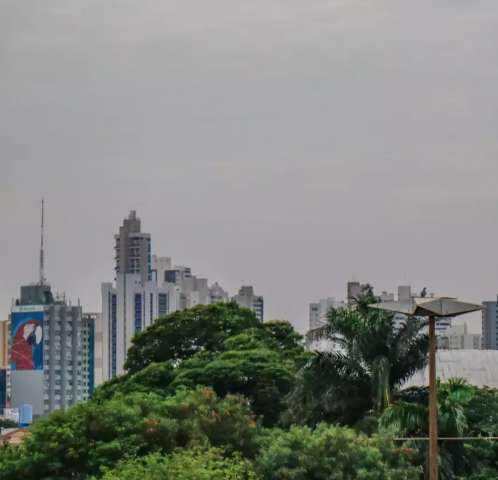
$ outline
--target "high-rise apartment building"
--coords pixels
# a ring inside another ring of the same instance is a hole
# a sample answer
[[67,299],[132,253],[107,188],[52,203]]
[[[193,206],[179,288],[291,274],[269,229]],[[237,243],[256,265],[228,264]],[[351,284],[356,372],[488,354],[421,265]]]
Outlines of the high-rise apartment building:
[[88,351],[92,349],[91,338],[86,338],[83,346],[82,339],[86,336],[81,305],[74,306],[67,302],[65,297],[57,298],[53,295],[50,286],[45,279],[44,262],[44,204],[42,200],[40,261],[39,268],[39,280],[36,284],[21,286],[20,296],[13,306],[9,320],[9,366],[7,378],[11,407],[27,409],[26,405],[31,406],[33,415],[38,416],[49,413],[57,409],[71,406],[86,398],[85,385],[89,381],[85,379],[84,371],[90,369]]
[[132,210],[127,219],[123,220],[123,225],[119,228],[119,232],[115,237],[115,268],[116,274],[139,274],[142,281],[152,280],[151,238],[150,234],[141,232],[141,220],[136,216],[136,212]]
[[494,350],[498,349],[498,297],[496,301],[487,301],[483,302],[482,323],[482,345],[483,349],[492,349]]
[[229,302],[229,296],[227,292],[216,282],[214,284],[209,287],[209,303],[212,304],[221,303],[225,303]]
[[10,383],[11,403],[13,408],[18,408],[25,404],[32,405],[34,415],[39,416],[60,408],[67,407],[85,399],[83,387],[83,353],[81,340],[82,334],[82,306],[72,306],[63,299],[54,299],[49,284],[21,286],[21,295],[12,311],[10,318],[11,331],[10,350]]
[[166,284],[175,285],[180,293],[178,309],[182,309],[191,308],[200,304],[204,305],[210,303],[208,280],[204,278],[198,278],[192,274],[190,267],[182,266],[176,266],[171,269],[164,272],[164,281]]
[[173,265],[171,258],[151,255],[151,234],[141,232],[141,222],[133,210],[121,226],[116,239],[116,277],[114,283],[103,283],[101,291],[102,297],[102,316],[95,324],[96,366],[95,381],[96,385],[123,373],[126,356],[134,335],[151,325],[156,319],[178,310],[192,307],[196,305],[212,303],[207,279],[199,278],[193,275],[190,267]]
[[101,370],[102,359],[98,357],[97,352],[99,352],[98,347],[101,349],[101,339],[99,344],[96,338],[97,332],[101,319],[101,314],[97,313],[83,313],[81,327],[82,372],[83,398],[85,401],[90,397],[95,389],[96,383],[96,377],[102,375]]
[[239,290],[237,295],[233,296],[233,301],[242,307],[248,308],[253,311],[257,319],[262,322],[264,321],[264,301],[263,297],[254,294],[254,288],[251,286],[242,286]]
[[102,337],[102,350],[96,354],[102,357],[102,378],[96,381],[104,381],[124,373],[124,366],[127,352],[131,345],[131,341],[134,335],[151,325],[153,321],[174,311],[180,309],[180,290],[176,285],[169,283],[158,284],[153,281],[143,282],[139,274],[117,274],[116,283],[102,283],[102,321],[96,335]]

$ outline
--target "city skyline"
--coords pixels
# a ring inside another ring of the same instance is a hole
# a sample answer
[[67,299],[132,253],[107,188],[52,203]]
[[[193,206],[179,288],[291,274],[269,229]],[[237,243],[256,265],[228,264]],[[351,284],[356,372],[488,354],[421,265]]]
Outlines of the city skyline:
[[270,6],[261,0],[242,6],[219,0],[195,10],[186,2],[121,2],[119,7],[92,0],[79,8],[58,0],[42,6],[34,2],[6,2],[0,20],[2,87],[0,91],[1,152],[0,200],[1,232],[0,318],[5,318],[19,285],[37,280],[39,201],[44,196],[47,204],[46,276],[55,289],[64,285],[69,297],[93,311],[99,310],[99,284],[113,269],[113,236],[124,214],[135,208],[153,237],[156,248],[234,292],[240,285],[253,284],[265,298],[266,318],[288,318],[303,332],[307,325],[308,303],[316,298],[343,297],[346,280],[370,281],[379,292],[404,283],[477,302],[496,299],[498,279],[495,257],[498,223],[496,123],[498,69],[495,60],[497,6],[495,2],[419,2],[410,5],[384,0],[368,6],[363,1],[302,3],[295,0],[277,0]]
[[[158,272],[153,269],[159,266],[156,262],[162,262],[167,261],[170,268],[178,268],[172,266],[171,261],[171,257],[164,257],[152,254],[151,243],[151,233],[140,233],[141,218],[138,218],[136,210],[130,210],[128,217],[123,218],[125,227],[122,224],[119,228],[120,233],[113,236],[114,240],[113,272],[113,282],[117,281],[119,260],[120,237],[123,233],[123,228],[129,228],[126,226],[128,222],[138,222],[136,227],[131,227],[133,232],[137,232],[136,236],[140,238],[141,258],[136,264],[137,269],[136,272],[141,272],[144,281],[151,280],[154,271],[157,279]],[[38,282],[24,282],[33,285],[40,284],[46,284],[54,287],[44,274],[44,267],[41,260],[44,255],[43,245],[44,229],[44,200],[42,199],[41,203],[42,207],[41,214],[41,224],[42,246],[39,252],[40,263],[38,265]],[[480,314],[472,314],[461,319],[455,319],[455,325],[461,324],[461,325],[469,323],[472,331],[480,330],[481,317]],[[338,295],[337,304],[344,304],[345,306],[350,295],[349,288],[350,284],[357,284],[359,289],[360,283],[355,280],[343,286],[344,292]],[[309,323],[307,318],[304,326],[294,323],[304,334],[309,328]],[[55,292],[62,298],[66,299],[66,290]],[[388,295],[387,291],[378,289],[377,292],[380,296]],[[220,288],[218,280],[213,282],[212,286]],[[128,247],[126,243],[122,247],[123,251],[128,251]],[[252,288],[252,287],[243,287],[238,291],[239,296],[244,288]],[[134,269],[127,270],[128,273],[135,273]],[[103,283],[111,287],[111,283],[106,283],[108,279]],[[72,302],[73,298],[69,295],[68,301]],[[189,267],[180,266],[179,268],[187,268],[190,271]],[[79,304],[81,300],[79,295],[77,300]],[[145,270],[141,267],[145,263]],[[236,295],[231,299],[233,300],[238,296]],[[484,299],[480,301],[484,302],[488,301]],[[138,227],[138,231],[133,229]],[[399,287],[402,288],[411,288],[409,287]],[[283,318],[281,317],[271,317],[274,318]],[[165,265],[160,268],[166,268]],[[328,299],[333,300],[330,296]],[[97,311],[98,307],[93,310]],[[146,242],[142,245],[142,241]],[[243,300],[241,304],[245,304]],[[101,284],[102,289],[104,284]],[[375,288],[377,286],[371,285]],[[238,292],[235,290],[234,294]]]

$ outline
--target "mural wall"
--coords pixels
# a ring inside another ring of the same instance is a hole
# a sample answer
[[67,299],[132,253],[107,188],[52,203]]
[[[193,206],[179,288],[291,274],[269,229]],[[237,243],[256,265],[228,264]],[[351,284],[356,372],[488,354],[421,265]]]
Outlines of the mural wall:
[[43,311],[36,311],[34,312],[17,312],[12,314],[11,319],[12,338],[11,357],[11,370],[43,370]]

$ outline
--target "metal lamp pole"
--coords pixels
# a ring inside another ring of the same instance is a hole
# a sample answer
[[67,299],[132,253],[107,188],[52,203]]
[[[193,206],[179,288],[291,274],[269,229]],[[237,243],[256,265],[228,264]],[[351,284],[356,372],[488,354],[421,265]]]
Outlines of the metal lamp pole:
[[437,401],[436,363],[436,339],[435,330],[436,316],[430,316],[429,319],[429,476],[430,480],[438,480],[438,424]]
[[482,306],[466,302],[462,302],[453,297],[428,297],[422,295],[419,297],[413,297],[407,302],[381,302],[377,304],[370,305],[369,307],[393,313],[400,313],[409,317],[429,317],[429,431],[429,476],[430,480],[438,480],[439,461],[438,456],[438,426],[437,403],[436,362],[436,343],[435,326],[437,318],[452,317],[482,310]]

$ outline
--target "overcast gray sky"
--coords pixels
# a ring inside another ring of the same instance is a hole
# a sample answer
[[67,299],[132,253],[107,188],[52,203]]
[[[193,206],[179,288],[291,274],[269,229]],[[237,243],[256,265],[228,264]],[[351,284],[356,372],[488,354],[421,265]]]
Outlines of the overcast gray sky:
[[344,297],[346,282],[352,278],[373,283],[379,291],[406,283],[475,301],[494,298],[498,289],[498,60],[498,2],[494,0],[250,0],[122,0],[38,1],[0,0],[0,317],[6,317],[20,284],[37,280],[40,197],[47,201],[47,275],[54,288],[82,301],[87,310],[100,309],[100,282],[113,279],[113,235],[130,209],[137,209],[145,230],[153,234],[153,252],[167,256],[233,291],[242,284],[251,283],[266,300],[267,318],[287,318],[304,330],[309,302],[324,296]]

